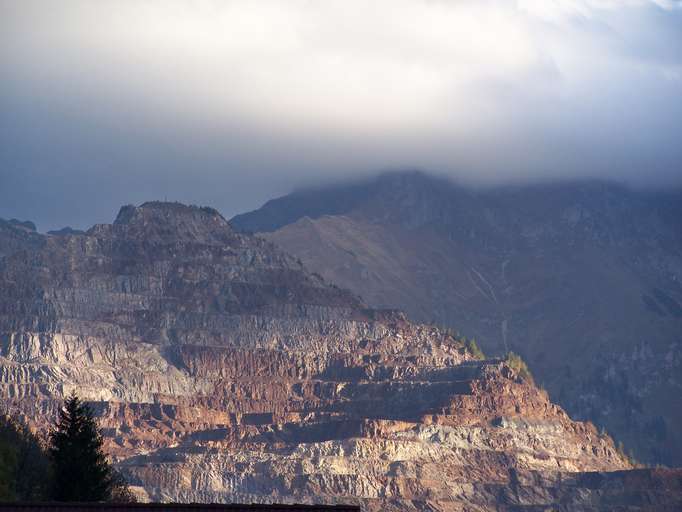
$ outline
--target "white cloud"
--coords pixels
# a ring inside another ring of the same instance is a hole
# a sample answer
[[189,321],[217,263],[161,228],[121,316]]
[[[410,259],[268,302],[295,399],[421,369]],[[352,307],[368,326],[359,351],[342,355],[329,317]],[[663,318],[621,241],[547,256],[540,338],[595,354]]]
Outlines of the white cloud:
[[369,125],[381,129],[426,120],[446,101],[452,106],[469,104],[468,91],[482,79],[514,80],[543,65],[543,56],[512,9],[498,9],[486,2],[428,2],[413,0],[388,0],[366,3],[352,0],[319,2],[238,0],[227,2],[126,2],[108,3],[66,2],[64,10],[47,13],[38,9],[22,21],[36,32],[18,34],[18,39],[27,45],[33,60],[25,62],[23,48],[16,49],[23,65],[36,75],[44,73],[47,62],[51,81],[74,83],[94,80],[93,86],[128,94],[150,96],[165,109],[191,110],[183,114],[243,116],[256,122],[280,120],[287,123],[294,119],[317,128],[358,130]]
[[666,10],[671,10],[682,7],[682,1],[678,0],[517,0],[517,5],[520,10],[545,19],[555,21],[568,17],[579,16],[590,18],[597,15],[602,11],[608,11],[628,9],[655,5]]
[[[670,128],[679,126],[679,42],[680,1],[666,0],[314,0],[185,0],[103,1],[67,0],[10,2],[1,0],[3,43],[0,53],[0,71],[6,80],[0,100],[9,110],[25,103],[61,112],[59,137],[48,137],[51,145],[68,131],[89,137],[101,130],[103,143],[125,154],[125,144],[167,138],[171,147],[188,146],[188,153],[214,152],[216,161],[253,161],[263,172],[286,161],[290,168],[319,168],[329,161],[355,168],[407,164],[450,170],[469,168],[491,180],[574,172],[621,175],[624,164],[656,166],[653,155],[678,155],[671,145]],[[666,131],[651,148],[638,133]],[[165,145],[148,158],[163,166]]]

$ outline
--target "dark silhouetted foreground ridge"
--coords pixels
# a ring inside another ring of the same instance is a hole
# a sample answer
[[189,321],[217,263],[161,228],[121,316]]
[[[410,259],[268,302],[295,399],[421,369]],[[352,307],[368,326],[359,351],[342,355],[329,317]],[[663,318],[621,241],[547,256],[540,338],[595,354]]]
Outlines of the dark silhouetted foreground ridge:
[[360,512],[360,506],[340,505],[317,505],[283,504],[207,504],[193,503],[189,504],[173,503],[133,503],[129,504],[101,503],[0,503],[0,512],[68,512],[72,511],[81,512],[188,512],[320,512]]

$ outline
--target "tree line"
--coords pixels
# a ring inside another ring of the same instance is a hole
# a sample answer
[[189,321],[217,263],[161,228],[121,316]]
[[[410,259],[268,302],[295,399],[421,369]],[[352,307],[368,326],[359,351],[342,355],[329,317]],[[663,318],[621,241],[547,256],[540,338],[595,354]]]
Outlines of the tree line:
[[49,433],[47,441],[43,442],[19,419],[8,415],[0,416],[0,501],[50,501],[73,502],[128,502],[135,501],[126,482],[118,471],[109,462],[103,450],[103,438],[91,408],[73,394],[65,400],[56,424]]

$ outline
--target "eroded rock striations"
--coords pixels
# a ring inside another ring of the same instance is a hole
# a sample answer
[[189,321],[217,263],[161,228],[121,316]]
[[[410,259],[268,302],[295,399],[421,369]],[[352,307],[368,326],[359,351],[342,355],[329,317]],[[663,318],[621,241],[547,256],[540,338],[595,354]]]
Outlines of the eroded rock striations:
[[660,510],[680,504],[680,474],[674,472],[612,473],[631,468],[608,439],[588,424],[574,422],[540,390],[500,360],[476,361],[457,340],[433,327],[412,324],[400,312],[369,310],[351,293],[328,285],[265,240],[235,232],[215,210],[167,203],[147,203],[139,207],[124,206],[113,225],[97,225],[86,232],[41,237],[39,243],[17,247],[0,259],[0,391],[7,406],[21,411],[38,425],[53,420],[62,398],[73,390],[92,402],[103,424],[108,450],[138,490],[152,500],[268,502],[358,502],[368,510],[534,510],[547,505],[575,510],[624,505]]

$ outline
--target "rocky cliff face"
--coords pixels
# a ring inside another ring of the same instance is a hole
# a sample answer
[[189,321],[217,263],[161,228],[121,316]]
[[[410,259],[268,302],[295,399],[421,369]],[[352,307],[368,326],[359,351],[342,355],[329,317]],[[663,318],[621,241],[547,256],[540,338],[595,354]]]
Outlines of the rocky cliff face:
[[236,233],[215,210],[167,203],[148,203],[138,207],[124,207],[112,225],[97,225],[85,233],[44,236],[36,246],[18,248],[0,259],[0,388],[4,403],[42,426],[54,418],[61,399],[73,389],[93,403],[104,429],[107,447],[139,492],[154,500],[271,502],[358,502],[368,510],[515,510],[569,502],[588,511],[593,504],[628,503],[643,509],[677,503],[679,474],[645,474],[639,480],[658,479],[654,489],[642,484],[631,493],[619,492],[630,473],[609,473],[630,468],[608,438],[589,425],[573,421],[543,392],[501,360],[475,361],[458,340],[434,327],[412,324],[400,312],[369,310],[356,297],[306,272],[301,264],[260,238]]
[[538,379],[573,417],[595,421],[633,449],[640,460],[675,465],[682,465],[682,337],[682,191],[633,191],[617,185],[592,182],[545,185],[488,190],[472,190],[417,173],[390,174],[370,182],[293,194],[267,203],[261,210],[232,219],[237,228],[259,232],[302,260],[308,268],[362,296],[373,307],[400,307],[416,320],[449,326],[478,341],[488,354],[501,354],[511,350],[522,354]]
[[25,221],[24,222],[13,219],[7,221],[0,218],[0,258],[25,249],[34,249],[40,247],[44,241],[44,237],[37,233],[35,225],[31,222]]

